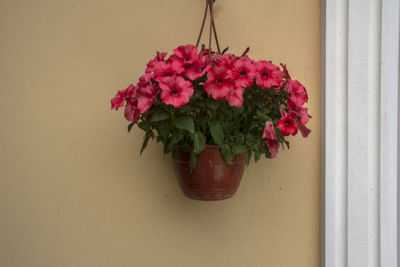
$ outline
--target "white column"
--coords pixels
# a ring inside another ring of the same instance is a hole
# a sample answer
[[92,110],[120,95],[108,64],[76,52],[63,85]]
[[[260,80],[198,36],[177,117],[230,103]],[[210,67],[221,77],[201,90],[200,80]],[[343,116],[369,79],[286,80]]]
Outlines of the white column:
[[399,92],[399,29],[400,11],[399,0],[325,0],[322,4],[322,53],[323,126],[323,156],[322,160],[323,174],[323,244],[322,249],[323,267],[400,267],[398,258],[399,240]]

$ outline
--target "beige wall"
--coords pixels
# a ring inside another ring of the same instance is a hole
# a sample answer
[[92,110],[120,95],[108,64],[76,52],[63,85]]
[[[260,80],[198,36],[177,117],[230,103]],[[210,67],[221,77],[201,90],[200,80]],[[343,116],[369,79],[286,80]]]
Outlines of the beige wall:
[[216,22],[221,44],[231,46],[231,52],[240,53],[250,45],[250,57],[271,59],[274,63],[285,62],[294,77],[304,83],[310,94],[309,109],[314,117],[310,123],[313,132],[308,139],[292,138],[291,150],[282,151],[275,160],[262,160],[246,169],[239,191],[232,199],[220,202],[199,202],[185,198],[180,192],[173,175],[170,156],[163,158],[161,146],[151,143],[142,157],[138,156],[143,134],[136,129],[128,135],[122,112],[111,111],[109,101],[116,91],[137,80],[148,60],[154,56],[156,50],[170,51],[178,45],[196,41],[205,1],[199,0],[140,1],[136,0],[104,1],[87,0],[59,1],[10,1],[0,0],[0,119],[0,266],[259,266],[308,267],[319,266],[320,153],[319,18],[319,0],[280,1],[268,0],[216,0]]

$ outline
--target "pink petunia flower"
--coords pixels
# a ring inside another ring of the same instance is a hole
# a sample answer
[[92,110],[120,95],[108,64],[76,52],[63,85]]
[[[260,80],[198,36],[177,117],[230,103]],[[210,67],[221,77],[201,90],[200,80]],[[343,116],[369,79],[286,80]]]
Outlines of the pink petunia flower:
[[267,121],[265,125],[265,126],[262,137],[263,139],[276,140],[276,133],[272,122],[271,121]]
[[139,80],[139,81],[136,86],[138,88],[145,87],[149,85],[150,85],[151,79],[153,79],[154,75],[153,73],[146,73],[140,77]]
[[208,94],[212,96],[214,99],[218,100],[227,97],[230,92],[235,90],[235,85],[233,80],[231,77],[231,73],[229,73],[225,67],[221,66],[213,66],[207,73],[207,80],[204,84],[204,88]]
[[190,97],[194,94],[194,89],[192,83],[179,76],[173,77],[165,77],[159,85],[162,90],[160,96],[163,101],[168,105],[172,105],[177,108],[181,107],[190,101]]
[[305,88],[304,87],[299,81],[295,80],[288,80],[286,87],[289,93],[289,100],[291,101],[298,107],[302,106],[302,105],[308,101],[308,95]]
[[255,63],[257,70],[256,75],[255,73],[256,81],[257,85],[258,85],[264,88],[269,88],[274,87],[279,89],[282,79],[282,73],[279,68],[279,67],[267,61],[263,60],[262,60]]
[[190,65],[186,70],[186,76],[192,81],[203,76],[211,67],[210,61],[208,56],[203,55],[199,55],[199,60],[191,64]]
[[147,86],[137,88],[138,101],[137,106],[141,114],[146,112],[152,105],[156,100],[156,95],[159,93],[160,89],[157,85],[158,84],[150,84],[150,83],[146,85]]
[[118,108],[123,107],[125,102],[124,95],[125,94],[124,91],[118,91],[115,97],[111,99],[111,109],[115,109],[118,110]]
[[280,108],[280,111],[281,117],[287,117],[288,115],[288,114],[284,108]]
[[279,143],[276,143],[276,133],[272,122],[271,121],[267,121],[265,125],[264,131],[262,137],[263,139],[267,139],[265,143],[267,146],[271,154],[271,158],[275,158],[278,152],[279,147]]
[[297,124],[296,123],[292,117],[284,117],[280,119],[277,124],[277,127],[284,136],[293,135],[293,136],[297,134],[298,130]]
[[135,99],[129,99],[127,102],[127,104],[124,113],[125,118],[129,121],[135,123],[137,123],[140,113],[137,107],[137,100]]
[[181,64],[180,65],[184,67],[188,64],[194,63],[194,62],[198,61],[199,56],[198,54],[198,50],[196,46],[189,44],[184,46],[179,46],[178,48],[174,49],[174,53],[169,59],[169,61],[176,61]]
[[306,125],[300,122],[298,122],[298,127],[303,137],[308,137],[308,136],[311,132],[311,130],[307,127],[306,126]]
[[225,98],[230,106],[234,106],[239,107],[243,105],[243,96],[244,88],[242,87],[238,87],[238,85],[235,89],[228,93],[228,94]]
[[308,112],[307,114],[308,109],[303,107],[296,107],[298,108],[289,110],[289,115],[295,120],[300,131],[303,137],[307,137],[311,132],[311,131],[307,126],[306,128],[306,123],[308,123],[309,119]]
[[222,66],[229,70],[232,69],[234,69],[235,58],[234,55],[230,54],[226,54],[222,55],[217,55],[214,59],[214,61],[218,66]]
[[140,96],[153,97],[160,91],[160,88],[156,85],[158,84],[149,84],[143,87],[138,87],[137,90],[137,95]]
[[225,54],[223,55],[217,55],[213,60],[214,64],[218,66],[218,67],[222,67],[225,68],[226,74],[226,79],[230,78],[234,80],[235,80],[238,75],[238,71],[236,69],[234,64],[236,59],[233,54]]
[[111,109],[115,109],[118,110],[118,108],[123,107],[126,99],[132,97],[134,97],[136,93],[133,84],[130,84],[125,90],[119,91],[118,92],[115,97],[111,99]]
[[277,156],[279,147],[281,145],[278,143],[276,143],[276,141],[271,139],[266,142],[266,144],[271,154],[271,158],[275,158]]
[[145,71],[146,73],[150,73],[154,71],[154,67],[157,62],[164,61],[164,57],[168,54],[163,52],[161,53],[157,51],[157,53],[154,59],[150,60],[147,65],[147,67]]
[[293,119],[294,118],[298,119],[301,123],[306,124],[309,120],[308,112],[308,108],[302,107],[298,107],[295,109],[290,109],[289,112],[289,117],[290,115]]
[[254,81],[254,79],[256,72],[256,67],[255,67],[250,59],[246,57],[243,57],[235,62],[234,65],[236,70],[238,74],[235,79],[237,85],[244,87],[248,87],[252,85]]
[[153,104],[156,100],[156,98],[155,96],[151,97],[149,97],[142,95],[144,96],[139,96],[137,100],[138,101],[137,106],[138,109],[141,114],[145,113]]
[[185,69],[179,64],[175,61],[172,61],[168,63],[161,61],[156,63],[155,62],[154,71],[154,80],[155,80],[159,82],[165,77],[169,77],[177,75],[182,73]]

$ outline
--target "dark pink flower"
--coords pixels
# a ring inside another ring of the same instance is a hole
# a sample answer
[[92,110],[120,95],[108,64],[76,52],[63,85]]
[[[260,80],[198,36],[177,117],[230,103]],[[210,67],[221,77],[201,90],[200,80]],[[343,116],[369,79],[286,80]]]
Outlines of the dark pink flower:
[[[235,55],[227,53],[222,55],[219,54],[214,57],[213,58],[214,63],[218,65],[224,64],[226,67],[226,63],[228,63],[232,62],[232,65],[236,59]],[[229,67],[228,65],[227,67]],[[224,61],[226,62],[223,62]]]
[[234,80],[235,80],[238,74],[234,64],[235,62],[235,58],[233,55],[229,54],[224,54],[226,55],[217,55],[213,60],[213,62],[216,66],[225,68],[226,75],[225,73],[225,75],[226,79],[230,78]]
[[198,59],[198,50],[196,46],[190,44],[183,46],[179,46],[178,48],[174,49],[174,53],[170,58],[170,60],[175,60],[181,62],[182,66],[196,62]]
[[154,80],[158,81],[159,82],[165,77],[169,77],[177,75],[181,73],[185,70],[182,66],[175,61],[172,61],[168,63],[161,61],[156,63],[155,62],[154,71]]
[[129,87],[125,89],[125,98],[132,98],[136,96],[136,87],[135,87],[131,84],[132,85],[128,86]]
[[135,86],[138,88],[142,87],[146,87],[146,86],[150,85],[151,80],[154,76],[154,74],[150,73],[146,73],[140,77],[139,80],[138,84]]
[[256,75],[255,73],[256,81],[257,85],[264,88],[269,88],[273,87],[275,88],[279,88],[282,80],[282,73],[279,68],[279,67],[267,61],[263,60],[262,60],[255,63],[257,70]]
[[254,79],[256,72],[256,67],[255,67],[250,59],[246,57],[243,57],[235,62],[234,65],[237,72],[237,75],[235,79],[237,85],[244,87],[248,87],[252,85],[254,81]]
[[194,89],[192,83],[179,76],[173,77],[165,77],[159,84],[162,90],[160,95],[162,100],[168,105],[172,105],[177,108],[181,107],[190,101],[190,97],[194,94]]
[[264,139],[272,140],[276,140],[276,133],[272,122],[271,121],[267,121],[265,125],[265,126],[262,137]]
[[271,121],[267,121],[265,125],[264,131],[262,137],[264,139],[266,139],[265,145],[266,144],[270,152],[271,156],[271,158],[275,158],[278,152],[279,147],[279,143],[276,143],[276,133],[272,122]]
[[289,100],[293,102],[295,105],[295,106],[299,107],[301,106],[308,101],[308,95],[305,88],[304,87],[299,81],[290,79],[287,84],[286,87],[289,93]]
[[280,108],[280,111],[281,117],[287,117],[288,115],[288,114],[284,108]]
[[266,143],[267,146],[270,152],[271,156],[271,158],[275,158],[277,155],[280,144],[278,142],[277,144],[275,140],[268,140]]
[[137,100],[135,99],[129,99],[127,102],[127,103],[124,114],[125,118],[129,121],[135,123],[137,123],[140,113],[137,107]]
[[154,59],[153,59],[148,62],[147,67],[145,71],[146,73],[150,73],[153,72],[155,64],[156,63],[162,61],[164,61],[164,57],[168,54],[163,52],[161,53],[157,51],[157,53]]
[[235,58],[233,55],[229,54],[224,54],[226,55],[219,55],[214,58],[214,62],[219,66],[222,66],[229,70],[235,69],[234,68]]
[[138,96],[137,101],[138,99],[137,108],[139,109],[140,113],[143,113],[147,111],[152,105],[156,100],[156,95],[159,93],[160,89],[157,85],[158,84],[150,84],[150,83],[146,85],[147,86],[137,88],[137,94]]
[[191,64],[190,65],[187,69],[186,71],[186,75],[190,80],[194,80],[203,76],[211,67],[210,61],[208,56],[203,55],[199,55],[199,60]]
[[289,110],[289,115],[295,120],[300,131],[303,137],[307,137],[311,132],[311,130],[310,129],[306,127],[306,123],[309,121],[309,117],[307,111],[309,110],[306,108],[302,107],[298,107],[295,109]]
[[231,91],[235,90],[235,85],[233,80],[231,77],[231,73],[229,73],[225,67],[221,66],[213,66],[207,73],[207,80],[204,84],[204,88],[208,94],[209,94],[215,99],[222,99],[228,96]]
[[124,95],[125,94],[124,91],[118,91],[115,97],[111,99],[111,109],[115,109],[118,110],[118,108],[123,107],[125,102]]
[[243,95],[244,89],[245,88],[236,86],[234,90],[230,91],[228,94],[225,98],[230,106],[234,106],[239,107],[243,105]]
[[115,109],[118,110],[118,108],[123,107],[126,99],[135,96],[135,89],[133,85],[131,83],[125,90],[119,91],[118,92],[115,97],[111,99],[111,109]]
[[138,109],[141,114],[146,112],[153,104],[156,100],[156,98],[155,96],[151,97],[149,97],[142,95],[143,96],[139,96],[137,100],[138,101],[137,106]]
[[137,90],[137,95],[142,96],[144,96],[150,98],[156,96],[160,90],[160,88],[155,84],[149,84],[143,87],[138,87]]
[[293,118],[294,118],[298,119],[301,123],[306,124],[309,120],[308,112],[308,108],[302,107],[298,107],[295,109],[290,109],[289,111],[289,115]]
[[308,137],[308,136],[311,132],[311,130],[302,123],[300,122],[298,122],[298,127],[303,137]]
[[277,124],[277,127],[284,136],[293,135],[293,136],[297,134],[298,130],[297,124],[296,123],[292,117],[284,117],[280,119]]

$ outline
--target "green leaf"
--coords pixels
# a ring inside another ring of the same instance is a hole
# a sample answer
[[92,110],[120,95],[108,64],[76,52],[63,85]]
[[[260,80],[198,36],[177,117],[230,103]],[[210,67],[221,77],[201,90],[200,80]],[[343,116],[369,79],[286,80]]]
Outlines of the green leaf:
[[201,132],[197,131],[191,136],[193,141],[194,147],[194,152],[197,154],[204,150],[205,142],[205,138],[203,134]]
[[[290,143],[288,141],[284,140],[283,139],[283,143],[286,144],[287,148],[290,149]],[[282,147],[284,150],[284,146],[282,143]]]
[[244,108],[243,104],[242,106],[233,108],[233,110],[236,114],[240,114],[243,113],[244,109]]
[[132,124],[131,122],[128,126],[128,131],[129,133],[134,125],[133,121]]
[[243,153],[247,151],[246,147],[242,145],[234,145],[232,148],[233,154],[236,155],[236,154]]
[[264,127],[259,125],[263,125],[255,122],[252,122],[248,130],[250,131],[256,129],[260,129],[262,127]]
[[207,124],[209,124],[210,132],[214,142],[218,145],[222,145],[225,136],[224,135],[223,129],[220,123],[216,121],[212,121]]
[[194,132],[194,124],[193,120],[190,116],[184,115],[179,117],[178,117],[175,122],[175,125],[177,128],[186,130],[193,134]]
[[279,94],[279,93],[274,90],[270,89],[268,90],[266,90],[267,95],[271,96],[275,96]]
[[192,150],[192,146],[186,143],[187,142],[183,142],[179,144],[179,146],[182,150],[186,152],[190,152]]
[[269,117],[263,113],[259,111],[257,111],[257,116],[263,120],[264,121],[270,120],[269,119]]
[[254,99],[254,103],[260,108],[262,108],[264,103],[264,99],[261,97],[257,97]]
[[151,122],[155,122],[165,120],[169,118],[170,116],[167,111],[161,110],[159,110],[157,111],[153,114],[151,118]]
[[192,152],[191,150],[190,155],[190,161],[189,165],[190,169],[190,172],[192,172],[192,171],[196,165],[196,156],[193,150]]
[[146,134],[144,138],[144,142],[143,140],[142,146],[140,152],[140,154],[141,156],[144,150],[147,146],[149,140],[151,136],[150,134],[146,133]]
[[248,150],[246,154],[246,164],[249,165],[251,160],[252,152],[252,150],[248,149]]
[[223,144],[221,148],[221,153],[227,163],[227,164],[231,165],[232,163],[232,152],[230,146],[227,144]]
[[157,129],[159,136],[160,136],[165,139],[166,139],[171,131],[170,123],[167,122],[169,121],[160,121],[162,122],[158,122],[157,125],[156,129]]
[[150,122],[148,121],[142,121],[138,123],[138,127],[144,131],[147,132],[151,130]]
[[175,146],[183,137],[183,135],[181,131],[179,130],[177,130],[172,133],[172,138],[171,138],[169,143],[168,146],[169,151],[173,151],[175,147]]
[[215,110],[218,108],[218,102],[216,100],[209,98],[208,98],[205,100],[206,104],[210,109]]
[[250,133],[249,132],[246,136],[246,145],[250,147],[253,147],[256,142],[256,140],[254,136]]

